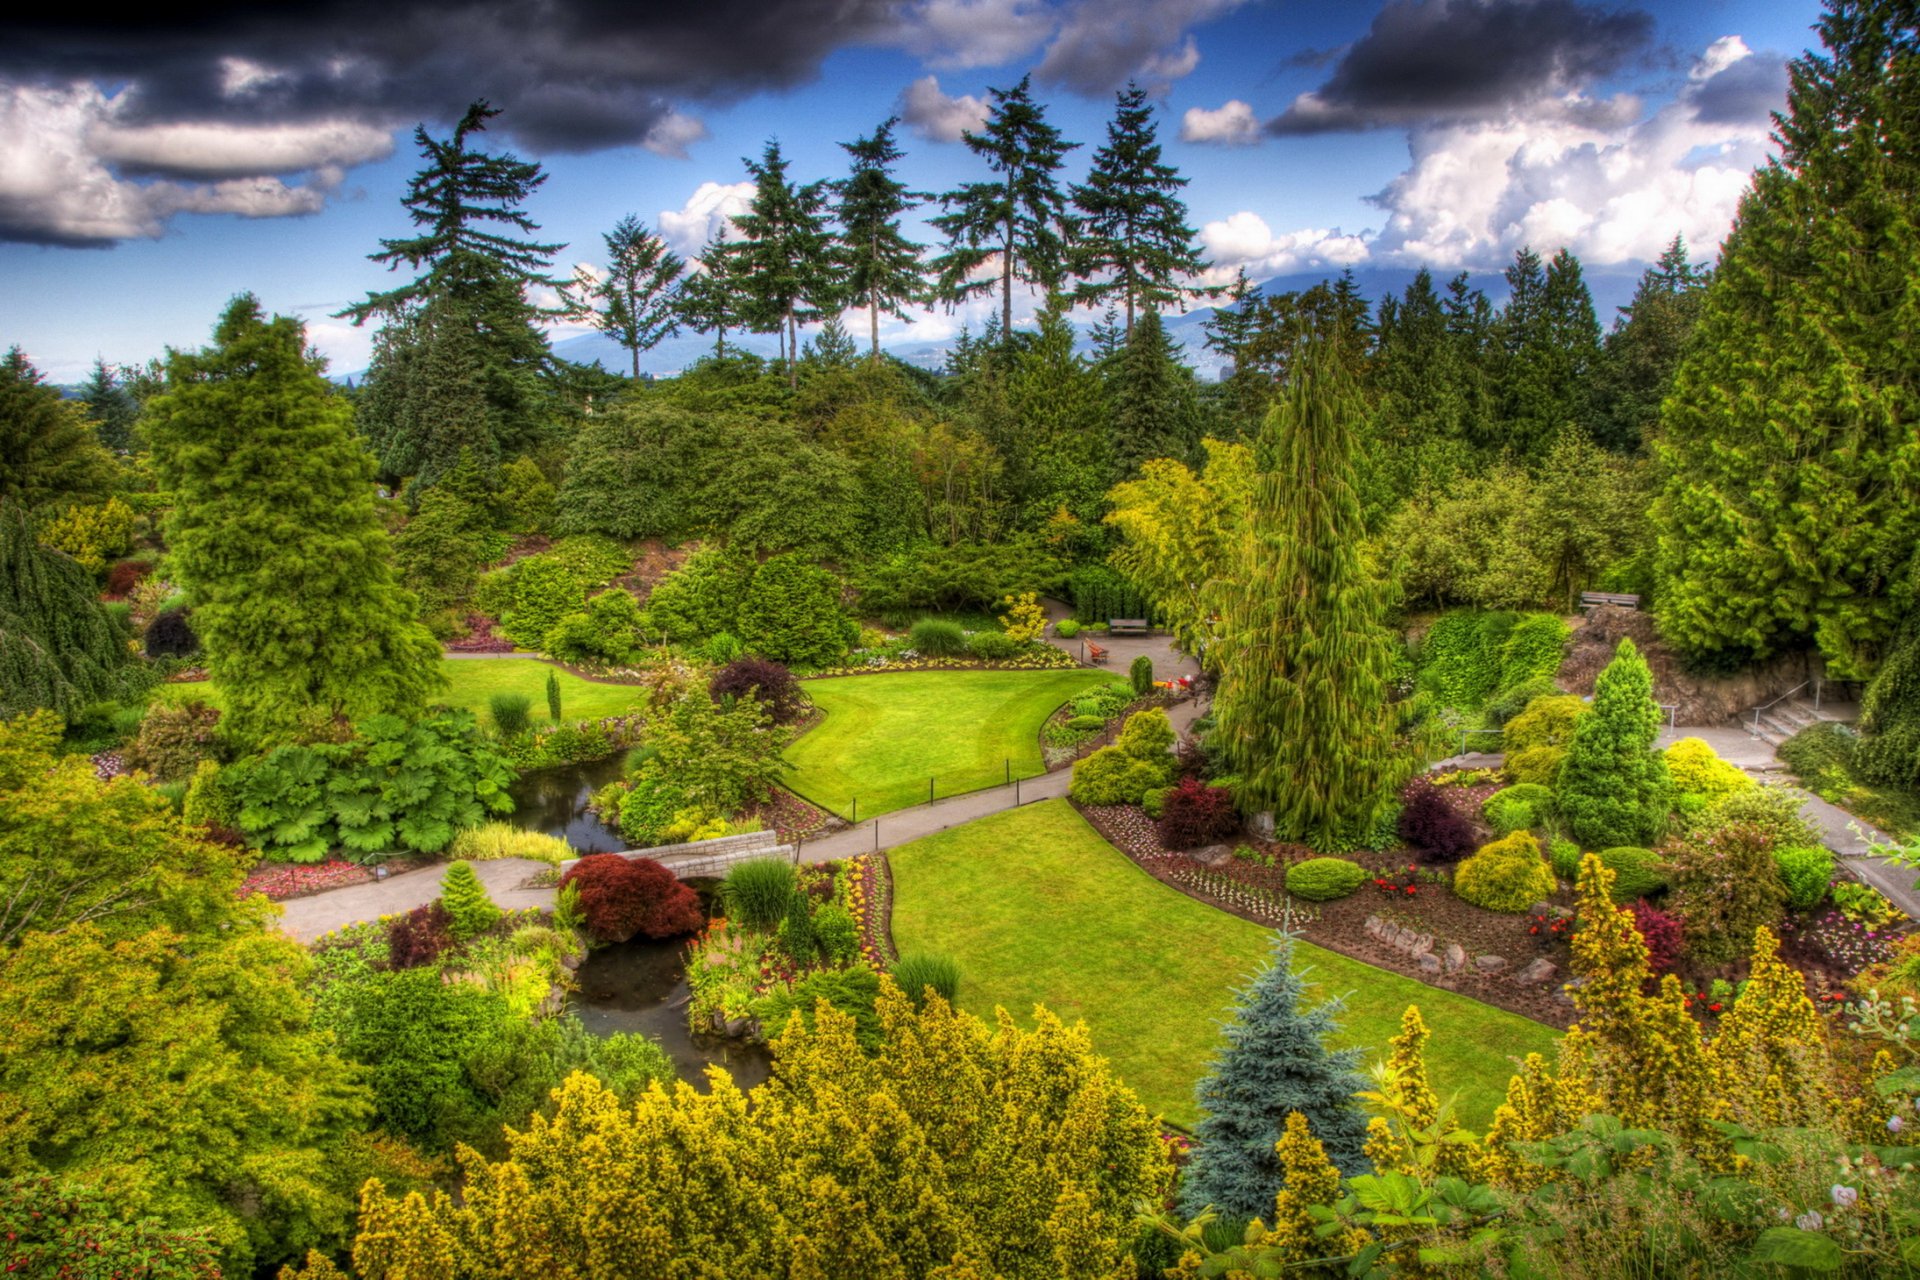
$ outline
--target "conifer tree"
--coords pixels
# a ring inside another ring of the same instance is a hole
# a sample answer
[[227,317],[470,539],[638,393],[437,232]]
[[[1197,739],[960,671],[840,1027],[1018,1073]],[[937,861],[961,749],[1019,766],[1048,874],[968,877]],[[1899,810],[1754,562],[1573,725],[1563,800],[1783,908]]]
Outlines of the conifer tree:
[[251,737],[284,737],[321,719],[416,711],[439,683],[437,643],[415,620],[415,601],[396,582],[389,540],[374,512],[372,463],[352,431],[352,410],[326,383],[320,362],[307,354],[302,326],[290,317],[265,318],[253,297],[243,294],[221,316],[211,348],[169,357],[168,390],[149,405],[149,434],[161,482],[177,496],[167,533],[174,565],[195,601],[194,624],[208,654],[210,675],[226,703],[223,727]]
[[[435,138],[421,125],[413,135],[427,164],[412,179],[403,203],[419,233],[383,241],[372,261],[419,272],[411,281],[371,295],[340,313],[358,324],[377,318],[399,326],[370,370],[362,422],[385,473],[429,484],[467,447],[475,447],[488,464],[532,446],[547,423],[540,381],[552,362],[547,340],[535,323],[544,315],[526,296],[531,287],[562,287],[546,270],[561,245],[527,239],[539,226],[520,207],[546,181],[539,164],[479,150],[471,142],[500,112],[481,99],[470,106],[448,139]],[[405,359],[405,348],[415,341],[429,345],[431,355]]]
[[1596,370],[1592,418],[1595,441],[1620,453],[1638,450],[1657,428],[1661,401],[1672,387],[1673,377],[1697,319],[1710,273],[1692,262],[1683,239],[1677,234],[1656,263],[1642,274],[1632,298],[1605,339],[1601,366]]
[[113,485],[113,463],[78,407],[65,401],[58,389],[48,384],[17,346],[0,358],[0,501],[18,504],[33,513],[74,502],[96,502],[105,498]]
[[1124,476],[1136,473],[1140,465],[1151,458],[1167,458],[1189,463],[1198,447],[1198,409],[1192,371],[1179,359],[1180,348],[1169,338],[1157,312],[1149,307],[1131,328],[1124,346],[1109,367],[1108,392],[1112,405],[1112,452],[1117,470]]
[[1663,638],[1687,655],[1733,663],[1816,645],[1834,678],[1864,678],[1873,672],[1907,607],[1920,536],[1920,434],[1914,430],[1914,388],[1920,384],[1920,352],[1911,339],[1920,269],[1920,227],[1911,193],[1920,185],[1920,150],[1912,142],[1920,107],[1920,38],[1910,5],[1896,0],[1830,0],[1818,26],[1825,49],[1792,62],[1787,110],[1778,120],[1779,160],[1756,174],[1702,301],[1702,313],[1663,408],[1656,462],[1663,488],[1655,509],[1657,610]]
[[1304,975],[1294,972],[1292,935],[1276,933],[1271,958],[1236,995],[1235,1019],[1225,1026],[1226,1044],[1195,1091],[1205,1115],[1195,1129],[1200,1142],[1181,1181],[1181,1210],[1191,1217],[1210,1205],[1226,1216],[1249,1219],[1267,1214],[1282,1186],[1282,1168],[1275,1148],[1290,1113],[1300,1113],[1342,1174],[1352,1176],[1369,1171],[1363,1152],[1365,1119],[1353,1098],[1367,1083],[1357,1070],[1359,1050],[1326,1048],[1344,1002],[1337,998],[1303,1009]]
[[1496,325],[1500,356],[1498,365],[1501,444],[1523,458],[1538,457],[1566,427],[1586,425],[1591,381],[1600,359],[1599,328],[1578,260],[1563,248],[1544,266],[1531,248],[1522,248],[1505,274],[1512,294]]
[[1230,438],[1240,439],[1253,434],[1267,407],[1273,388],[1271,380],[1263,376],[1252,357],[1262,306],[1262,296],[1242,267],[1223,293],[1222,300],[1203,323],[1203,346],[1225,358],[1227,365],[1222,374],[1219,397],[1231,427],[1225,434]]
[[97,357],[87,379],[80,387],[80,398],[95,426],[97,438],[105,447],[120,453],[131,452],[135,444],[133,426],[138,413],[138,406],[117,370]]
[[893,176],[893,167],[903,156],[892,135],[899,118],[891,116],[871,134],[841,145],[852,160],[849,176],[836,183],[839,267],[846,273],[843,284],[847,298],[869,310],[871,362],[880,360],[879,327],[882,313],[904,319],[906,306],[922,301],[928,292],[923,263],[925,247],[909,240],[901,230],[900,219],[930,197],[910,190]]
[[990,387],[996,395],[976,394],[976,403],[991,403],[994,411],[977,414],[985,436],[1004,463],[1000,486],[1023,527],[1036,527],[1062,506],[1083,520],[1097,520],[1114,473],[1110,399],[1099,375],[1075,349],[1074,330],[1062,311],[1052,305],[1040,312],[1038,330],[1007,363],[1001,375],[975,383],[977,394]]
[[830,256],[832,241],[825,219],[826,183],[796,184],[788,178],[788,165],[777,140],[768,140],[760,160],[743,160],[756,188],[748,211],[731,219],[739,237],[719,247],[728,264],[721,278],[731,284],[740,318],[751,331],[779,335],[791,387],[798,387],[799,325],[813,321],[836,303],[837,293]]
[[715,339],[714,359],[724,359],[726,352],[725,336],[729,330],[743,326],[740,291],[734,280],[724,237],[717,236],[710,239],[700,253],[697,270],[688,273],[677,294],[676,302],[682,322],[697,333],[713,333]]
[[1355,485],[1357,427],[1362,412],[1352,379],[1325,339],[1314,336],[1304,343],[1292,381],[1268,416],[1256,447],[1258,483],[1236,571],[1217,585],[1221,613],[1219,710],[1214,742],[1241,782],[1243,808],[1271,812],[1279,839],[1331,843],[1354,837],[1371,823],[1396,767],[1392,715],[1386,702],[1394,639],[1384,623],[1388,592],[1362,551],[1363,513]]
[[632,378],[639,380],[641,355],[677,332],[680,316],[675,293],[686,264],[636,216],[626,215],[603,237],[608,263],[601,273],[579,267],[567,302],[570,317],[586,321],[630,353]]
[[1179,191],[1188,184],[1173,165],[1164,163],[1151,107],[1144,89],[1131,84],[1118,94],[1115,116],[1108,126],[1107,143],[1095,152],[1086,183],[1072,187],[1072,200],[1078,212],[1078,242],[1072,251],[1074,274],[1081,279],[1075,290],[1076,301],[1096,304],[1117,296],[1124,301],[1125,335],[1131,338],[1137,313],[1178,305],[1186,298],[1205,291],[1184,287],[1179,280],[1199,275],[1208,265],[1201,257]]
[[1378,396],[1368,427],[1368,446],[1361,457],[1363,494],[1373,524],[1423,487],[1444,492],[1450,479],[1472,467],[1468,393],[1460,346],[1449,332],[1447,309],[1424,268],[1399,298],[1382,298],[1378,314],[1374,388]]
[[484,932],[500,919],[502,911],[493,901],[470,863],[464,859],[456,859],[449,864],[443,874],[440,901],[446,909],[452,934],[458,940],[466,940]]
[[66,556],[37,545],[26,511],[18,502],[0,502],[0,718],[44,707],[69,717],[90,703],[113,697],[127,687],[133,673],[125,636],[102,606],[94,577]]
[[994,290],[994,278],[973,278],[977,268],[997,256],[1002,307],[999,323],[1002,339],[1013,332],[1012,291],[1016,280],[1052,293],[1065,275],[1072,233],[1066,198],[1055,176],[1066,154],[1080,144],[1065,142],[1058,129],[1046,122],[1044,108],[1030,97],[1030,75],[1010,90],[990,89],[991,112],[982,132],[962,135],[970,150],[984,158],[997,179],[965,184],[939,197],[947,212],[930,220],[947,237],[947,250],[930,264],[938,274],[940,294],[951,304]]
[[1653,697],[1651,671],[1631,640],[1623,637],[1611,662],[1596,680],[1591,710],[1577,719],[1559,777],[1556,800],[1572,836],[1585,847],[1651,846],[1663,825],[1671,796],[1664,757],[1654,750],[1661,722],[1661,711]]

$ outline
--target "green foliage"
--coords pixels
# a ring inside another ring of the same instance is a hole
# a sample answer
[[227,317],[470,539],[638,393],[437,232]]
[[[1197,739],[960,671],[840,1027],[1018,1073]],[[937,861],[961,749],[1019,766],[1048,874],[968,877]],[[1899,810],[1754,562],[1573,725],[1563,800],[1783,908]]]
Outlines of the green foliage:
[[631,566],[630,556],[614,542],[601,537],[584,535],[561,540],[549,551],[516,562],[483,578],[478,602],[499,616],[502,631],[521,648],[539,648],[561,620],[586,608],[588,593],[605,586]]
[[302,985],[309,964],[303,948],[259,918],[236,919],[230,904],[222,927],[182,935],[161,927],[142,932],[125,917],[108,932],[90,922],[52,932],[30,931],[0,954],[0,1018],[10,1030],[7,1054],[0,1058],[0,1091],[10,1100],[5,1162],[14,1173],[44,1173],[99,1189],[122,1221],[155,1220],[169,1231],[206,1231],[227,1274],[246,1275],[314,1248],[333,1249],[352,1222],[354,1185],[339,1159],[340,1147],[367,1114],[366,1093],[313,1019]]
[[562,692],[557,672],[549,671],[545,682],[545,696],[550,718],[556,724],[561,723],[563,716]]
[[221,747],[218,732],[220,712],[197,700],[177,704],[159,701],[150,704],[135,737],[127,749],[125,761],[129,768],[144,770],[159,782],[179,781],[192,775],[202,762],[211,760],[219,754]]
[[1500,790],[1489,797],[1483,806],[1483,814],[1497,835],[1504,835],[1541,825],[1554,814],[1553,792],[1543,784],[1519,783]]
[[241,782],[243,770],[237,766],[223,767],[212,759],[202,759],[194,769],[183,803],[181,814],[188,824],[198,826],[214,825],[237,829],[242,805]]
[[136,516],[131,508],[115,496],[102,504],[73,504],[41,522],[38,536],[42,544],[67,555],[91,574],[104,575],[109,562],[123,556],[133,545]]
[[1614,874],[1613,894],[1616,901],[1624,903],[1655,894],[1667,887],[1668,877],[1662,858],[1654,851],[1631,846],[1621,846],[1600,851],[1598,855],[1603,865]]
[[1002,661],[1012,658],[1021,651],[1022,646],[1005,632],[988,630],[973,632],[967,639],[967,649],[972,656],[983,661]]
[[1419,687],[1433,695],[1441,705],[1468,711],[1515,698],[1520,690],[1552,695],[1551,678],[1559,667],[1569,631],[1566,623],[1555,615],[1455,610],[1437,619],[1420,643],[1417,679]]
[[783,859],[761,858],[733,864],[722,884],[722,893],[729,917],[747,928],[770,933],[779,928],[797,894],[797,875],[793,864]]
[[1571,882],[1577,880],[1583,854],[1578,844],[1563,837],[1555,837],[1550,841],[1548,855],[1553,872],[1559,879]]
[[1351,859],[1324,856],[1306,859],[1287,868],[1285,879],[1287,890],[1294,895],[1312,901],[1329,901],[1346,897],[1359,888],[1368,878],[1366,870]]
[[637,651],[642,620],[640,608],[633,596],[623,589],[615,588],[589,598],[585,610],[564,616],[548,631],[542,642],[544,649],[558,660],[579,663],[621,664],[632,661]]
[[1177,769],[1171,753],[1175,735],[1164,711],[1154,707],[1130,715],[1115,743],[1099,749],[1074,764],[1070,793],[1078,803],[1093,805],[1140,803],[1147,792],[1170,784]]
[[1679,739],[1665,749],[1664,754],[1673,792],[1701,796],[1710,803],[1727,795],[1753,788],[1755,784],[1742,770],[1718,757],[1709,744],[1698,738]]
[[252,296],[241,296],[224,313],[207,350],[169,355],[167,391],[148,404],[146,427],[159,477],[176,498],[167,532],[171,568],[194,598],[194,627],[205,647],[210,677],[222,694],[229,730],[249,739],[284,739],[319,720],[417,712],[440,683],[438,643],[414,621],[417,602],[397,584],[389,541],[373,510],[372,464],[353,430],[351,406],[335,393],[307,349],[303,327],[288,317],[266,320]]
[[1511,913],[1525,912],[1534,903],[1551,895],[1557,887],[1552,869],[1543,858],[1538,841],[1527,831],[1518,831],[1485,846],[1457,867],[1453,881],[1453,892],[1463,900],[1489,910]]
[[[1861,723],[1865,736],[1857,753],[1859,774],[1868,781],[1904,789],[1909,792],[1920,792],[1920,598],[1910,608],[1862,699]],[[1916,582],[1920,584],[1920,562],[1915,563]]]
[[501,691],[490,694],[488,710],[495,730],[502,738],[515,737],[527,731],[530,723],[531,697],[523,693],[511,691]]
[[695,818],[724,818],[764,799],[787,767],[781,757],[782,737],[774,729],[768,707],[754,698],[733,699],[726,705],[716,704],[702,688],[688,693],[649,720],[646,739],[651,753],[632,772],[632,789],[620,806],[621,832],[634,844],[655,844],[686,837],[669,835],[674,823],[689,809]]
[[1729,963],[1751,953],[1755,929],[1776,926],[1788,900],[1788,891],[1772,853],[1775,843],[1761,826],[1732,825],[1707,833],[1693,832],[1665,847],[1670,888],[1667,909],[1682,919],[1688,955],[1703,966]]
[[967,651],[967,637],[958,622],[936,618],[923,618],[915,622],[909,633],[908,644],[915,651],[929,656],[942,657],[959,656]]
[[447,847],[459,830],[513,809],[507,790],[514,776],[504,757],[479,735],[470,712],[440,712],[412,724],[392,716],[373,717],[360,725],[347,744],[279,747],[244,770],[240,824],[251,841],[271,855],[298,862],[318,861],[335,845],[364,857],[395,850],[435,853]]
[[930,993],[946,1001],[949,1005],[957,1008],[961,979],[961,970],[957,961],[945,954],[926,952],[914,952],[901,956],[891,971],[895,983],[917,1008],[924,1007]]
[[94,581],[68,557],[37,547],[23,506],[16,502],[0,503],[0,715],[11,715],[46,707],[72,720],[85,705],[130,693],[139,683],[123,634],[101,605]]
[[1000,543],[924,544],[896,553],[863,567],[854,577],[862,614],[904,623],[918,611],[989,611],[1008,595],[1051,590],[1059,584],[1062,566],[1056,556],[1034,538],[1017,536]]
[[823,959],[829,964],[844,965],[852,962],[859,954],[859,925],[847,908],[837,902],[823,905],[814,912],[812,920],[814,938]]
[[816,1027],[817,1002],[824,1001],[833,1009],[852,1018],[856,1043],[871,1052],[879,1047],[882,1029],[875,1008],[880,989],[878,974],[864,965],[858,964],[839,969],[815,969],[802,977],[790,987],[777,987],[752,1001],[750,1010],[770,1038],[779,1035],[795,1017],[810,1030]]
[[491,929],[501,918],[502,911],[491,899],[470,863],[464,859],[456,859],[448,865],[443,875],[439,900],[446,908],[452,933],[456,941],[465,941]]
[[81,412],[38,372],[17,345],[0,358],[0,505],[34,514],[71,502],[105,499],[114,482],[114,463]]
[[1817,846],[1822,843],[1820,832],[1805,818],[1801,798],[1785,787],[1766,785],[1732,793],[1709,805],[1689,826],[1690,831],[1704,834],[1732,826],[1758,828],[1775,848]]
[[690,643],[736,629],[741,603],[744,599],[755,567],[747,557],[724,549],[704,547],[687,558],[680,567],[659,582],[648,597],[643,610],[643,629],[674,643]]
[[1129,681],[1136,696],[1144,696],[1152,691],[1154,684],[1153,662],[1150,656],[1143,654],[1133,660],[1129,668]]
[[1586,709],[1586,704],[1575,695],[1556,695],[1533,699],[1521,713],[1507,722],[1502,731],[1502,747],[1509,757],[1510,772],[1514,756],[1541,748],[1565,749],[1572,741],[1574,727]]
[[1072,639],[1080,633],[1080,624],[1072,618],[1062,620],[1055,625],[1056,634],[1062,639]]
[[485,513],[445,487],[437,487],[423,497],[417,511],[393,539],[394,562],[404,584],[417,598],[423,615],[432,625],[437,615],[441,628],[451,626],[453,612],[471,597],[488,551]]
[[772,556],[756,569],[739,611],[738,634],[748,653],[792,666],[827,667],[840,660],[857,637],[857,625],[840,609],[841,583],[835,575],[795,553]]
[[73,1276],[136,1276],[143,1280],[220,1280],[219,1255],[207,1228],[174,1229],[152,1216],[127,1222],[109,1197],[86,1183],[38,1174],[0,1178],[0,1238],[7,1240],[9,1267],[15,1274],[34,1280]]
[[928,292],[922,272],[923,247],[906,239],[900,228],[900,218],[924,198],[893,177],[893,167],[903,156],[893,139],[894,119],[887,120],[870,135],[840,145],[852,159],[849,176],[836,185],[839,252],[846,294],[868,310],[871,328],[871,360],[880,361],[878,330],[882,314],[903,316],[903,306],[919,301]]
[[1772,851],[1775,864],[1787,893],[1788,909],[1801,912],[1810,911],[1826,897],[1835,869],[1835,861],[1832,852],[1823,846],[1799,846],[1775,847]]
[[556,489],[533,460],[523,455],[503,464],[497,474],[498,486],[496,500],[504,527],[511,531],[533,534],[544,534],[552,523],[556,493]]
[[1652,843],[1664,825],[1671,792],[1664,758],[1653,750],[1661,722],[1660,707],[1653,701],[1651,672],[1630,639],[1622,639],[1612,661],[1597,679],[1591,711],[1576,720],[1558,785],[1557,798],[1572,837],[1589,847]]
[[1276,1136],[1289,1113],[1301,1112],[1340,1170],[1356,1172],[1368,1167],[1363,1151],[1366,1123],[1354,1098],[1366,1085],[1356,1069],[1362,1056],[1357,1049],[1329,1050],[1344,1003],[1338,999],[1303,1009],[1304,985],[1293,967],[1293,939],[1285,933],[1275,933],[1271,958],[1236,995],[1235,1019],[1224,1027],[1226,1043],[1196,1091],[1205,1115],[1195,1130],[1199,1140],[1179,1186],[1179,1208],[1190,1217],[1209,1207],[1242,1220],[1269,1214],[1283,1181],[1276,1150]]

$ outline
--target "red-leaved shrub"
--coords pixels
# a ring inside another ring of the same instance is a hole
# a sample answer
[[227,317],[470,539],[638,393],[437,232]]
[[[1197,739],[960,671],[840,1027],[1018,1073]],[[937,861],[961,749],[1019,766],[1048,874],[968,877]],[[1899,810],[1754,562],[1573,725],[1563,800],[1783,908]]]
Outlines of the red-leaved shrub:
[[799,718],[806,706],[798,682],[787,667],[778,662],[751,656],[743,656],[729,663],[712,676],[709,686],[710,696],[717,702],[729,697],[753,696],[767,707],[775,723],[790,723]]
[[145,651],[149,658],[188,657],[200,651],[200,643],[188,619],[187,611],[182,609],[170,609],[157,614],[149,624],[145,634]]
[[1449,796],[1425,777],[1415,780],[1404,793],[1402,809],[1395,828],[1399,837],[1419,852],[1424,861],[1435,863],[1454,862],[1475,851],[1480,841],[1476,826],[1457,809]]
[[151,564],[130,560],[120,560],[109,569],[106,582],[105,594],[116,599],[125,597],[153,569]]
[[654,859],[628,859],[615,853],[585,855],[562,877],[561,887],[576,883],[587,932],[598,943],[619,943],[640,936],[656,940],[695,932],[704,924],[697,894]]
[[414,968],[434,963],[445,950],[453,944],[450,916],[444,904],[436,899],[433,903],[415,908],[393,919],[389,925],[387,937],[390,967],[397,970]]
[[1208,785],[1195,777],[1184,778],[1165,798],[1157,828],[1160,841],[1169,850],[1187,849],[1227,840],[1235,835],[1240,825],[1230,789]]
[[1656,975],[1672,971],[1682,952],[1684,944],[1684,930],[1680,919],[1651,905],[1644,899],[1637,899],[1630,906],[1635,925],[1647,948],[1649,966]]

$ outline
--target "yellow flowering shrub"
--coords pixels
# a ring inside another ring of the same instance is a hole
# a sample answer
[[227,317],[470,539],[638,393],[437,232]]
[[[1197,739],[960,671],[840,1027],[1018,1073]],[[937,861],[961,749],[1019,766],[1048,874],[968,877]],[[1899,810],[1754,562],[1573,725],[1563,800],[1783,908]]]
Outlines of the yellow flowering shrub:
[[109,561],[122,555],[132,546],[136,517],[128,505],[116,497],[101,505],[72,505],[42,525],[37,540],[42,544],[66,554],[91,573],[102,573]]
[[1675,741],[1664,753],[1675,793],[1701,795],[1711,802],[1752,789],[1756,784],[1742,770],[1719,757],[1708,743],[1696,736]]
[[1020,643],[1028,643],[1039,640],[1045,633],[1047,621],[1044,609],[1038,602],[1036,593],[1030,591],[1016,595],[1010,594],[1002,599],[1001,604],[1009,611],[998,617],[1006,636]]

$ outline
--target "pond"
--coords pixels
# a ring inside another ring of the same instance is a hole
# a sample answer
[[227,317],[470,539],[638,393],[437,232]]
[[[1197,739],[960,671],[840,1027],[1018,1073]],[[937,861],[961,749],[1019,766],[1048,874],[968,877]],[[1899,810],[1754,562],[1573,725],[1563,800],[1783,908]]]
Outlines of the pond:
[[521,776],[509,790],[516,807],[510,819],[514,826],[564,838],[579,853],[613,852],[626,849],[624,840],[589,811],[588,804],[595,791],[622,777],[623,756],[617,755],[606,759],[531,771]]
[[692,994],[685,978],[686,939],[662,941],[639,940],[592,950],[577,972],[579,987],[572,1004],[585,1028],[597,1035],[636,1031],[658,1041],[672,1059],[680,1077],[706,1092],[704,1070],[709,1064],[724,1067],[743,1090],[764,1082],[769,1076],[769,1057],[763,1045],[690,1033],[685,1005]]

